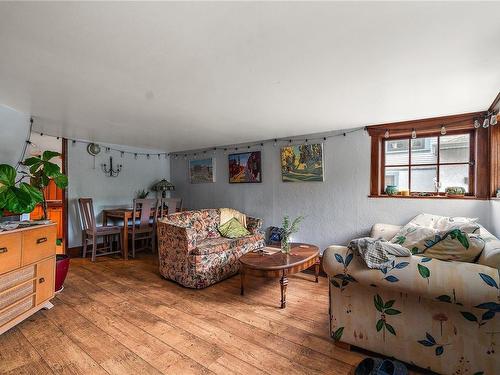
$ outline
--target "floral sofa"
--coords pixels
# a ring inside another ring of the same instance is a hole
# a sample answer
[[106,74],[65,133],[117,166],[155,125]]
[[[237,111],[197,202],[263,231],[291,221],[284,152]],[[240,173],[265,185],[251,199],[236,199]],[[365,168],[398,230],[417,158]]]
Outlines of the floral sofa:
[[237,273],[239,269],[239,258],[245,253],[265,246],[263,235],[260,231],[262,224],[261,219],[246,217],[248,230],[251,234],[242,238],[232,239],[221,237],[218,231],[220,223],[220,209],[204,209],[203,210],[187,211],[169,215],[159,220],[157,228],[158,236],[159,268],[161,275],[182,285],[191,288],[204,288]]
[[[478,263],[447,262],[422,256],[400,257],[389,267],[381,270],[367,268],[362,259],[343,246],[332,246],[326,249],[323,258],[324,268],[329,277],[330,295],[330,334],[335,341],[339,341],[392,357],[444,374],[495,375],[500,373],[500,317],[495,314],[500,313],[499,264],[500,241],[481,227],[481,236],[485,239],[486,244]],[[391,239],[401,227],[377,223],[372,229],[371,237]]]

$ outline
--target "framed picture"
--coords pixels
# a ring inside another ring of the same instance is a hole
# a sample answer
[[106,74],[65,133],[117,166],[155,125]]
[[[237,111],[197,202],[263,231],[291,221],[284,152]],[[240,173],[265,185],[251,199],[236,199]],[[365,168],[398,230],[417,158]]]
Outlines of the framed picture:
[[296,182],[319,181],[324,181],[323,154],[323,144],[305,144],[303,145],[292,145],[281,148],[281,166],[282,182]]
[[194,184],[203,183],[211,183],[215,182],[215,160],[212,158],[207,158],[205,159],[199,159],[189,160],[189,175],[190,183]]
[[229,183],[262,183],[261,151],[257,151],[253,152],[248,152],[235,154],[231,154],[228,156],[229,178]]

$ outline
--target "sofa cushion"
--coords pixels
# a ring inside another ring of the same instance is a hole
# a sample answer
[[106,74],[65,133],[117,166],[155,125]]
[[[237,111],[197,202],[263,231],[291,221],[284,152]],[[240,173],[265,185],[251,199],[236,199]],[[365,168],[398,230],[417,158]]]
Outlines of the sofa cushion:
[[[457,217],[450,217],[430,214],[422,213],[413,218],[408,224],[413,224],[418,226],[430,228],[434,228],[441,231],[447,230],[459,224],[473,224],[478,222],[478,218]],[[474,228],[478,228],[479,227],[478,223]]]
[[255,234],[233,239],[222,237],[206,239],[199,242],[197,248],[192,251],[192,255],[203,255],[216,253],[220,253],[225,251],[231,249],[245,245],[255,243],[263,240],[263,235],[259,233]]
[[483,227],[480,228],[480,233],[485,242],[485,247],[476,263],[483,265],[491,267],[496,269],[500,269],[500,240],[498,239]]
[[250,235],[250,233],[237,219],[233,217],[228,221],[221,225],[218,229],[221,236],[232,239],[239,238]]
[[468,221],[455,222],[441,219],[434,222],[437,227],[425,227],[411,222],[404,226],[393,238],[391,242],[399,244],[409,249],[414,254],[421,254],[425,253],[426,257],[444,260],[451,260],[467,262],[474,262],[485,247],[485,242],[479,234],[479,224]]
[[160,221],[183,227],[192,228],[194,231],[195,240],[198,241],[208,238],[215,238],[219,237],[218,227],[220,214],[218,209],[205,209],[201,210],[185,211],[172,214],[160,219]]
[[378,223],[373,225],[371,232],[370,237],[378,239],[378,238],[382,238],[388,241],[390,241],[402,227],[403,226],[395,225]]

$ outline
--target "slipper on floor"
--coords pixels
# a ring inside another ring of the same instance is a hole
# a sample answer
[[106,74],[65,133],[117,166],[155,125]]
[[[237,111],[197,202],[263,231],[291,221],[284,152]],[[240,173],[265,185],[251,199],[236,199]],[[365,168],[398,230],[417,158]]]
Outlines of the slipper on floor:
[[408,375],[408,371],[405,365],[402,363],[398,361],[394,360],[389,360],[385,359],[379,366],[375,371],[374,374],[379,375]]
[[374,374],[376,370],[383,363],[382,359],[376,358],[365,358],[358,364],[354,371],[354,375],[369,375]]

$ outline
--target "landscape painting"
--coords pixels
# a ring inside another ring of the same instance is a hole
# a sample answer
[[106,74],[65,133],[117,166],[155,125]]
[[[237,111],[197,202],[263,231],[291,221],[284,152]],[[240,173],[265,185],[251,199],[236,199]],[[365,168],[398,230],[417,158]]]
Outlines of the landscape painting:
[[234,154],[230,154],[228,157],[229,173],[229,183],[258,183],[262,182],[261,157],[261,151],[256,151],[254,152],[250,152]]
[[212,158],[205,158],[207,159],[193,160],[189,160],[189,169],[190,183],[194,184],[203,183],[210,183],[215,182],[215,173],[214,169],[215,160]]
[[281,148],[281,162],[282,182],[288,182],[324,181],[323,156],[323,149],[322,144],[304,144],[302,145],[294,145]]

